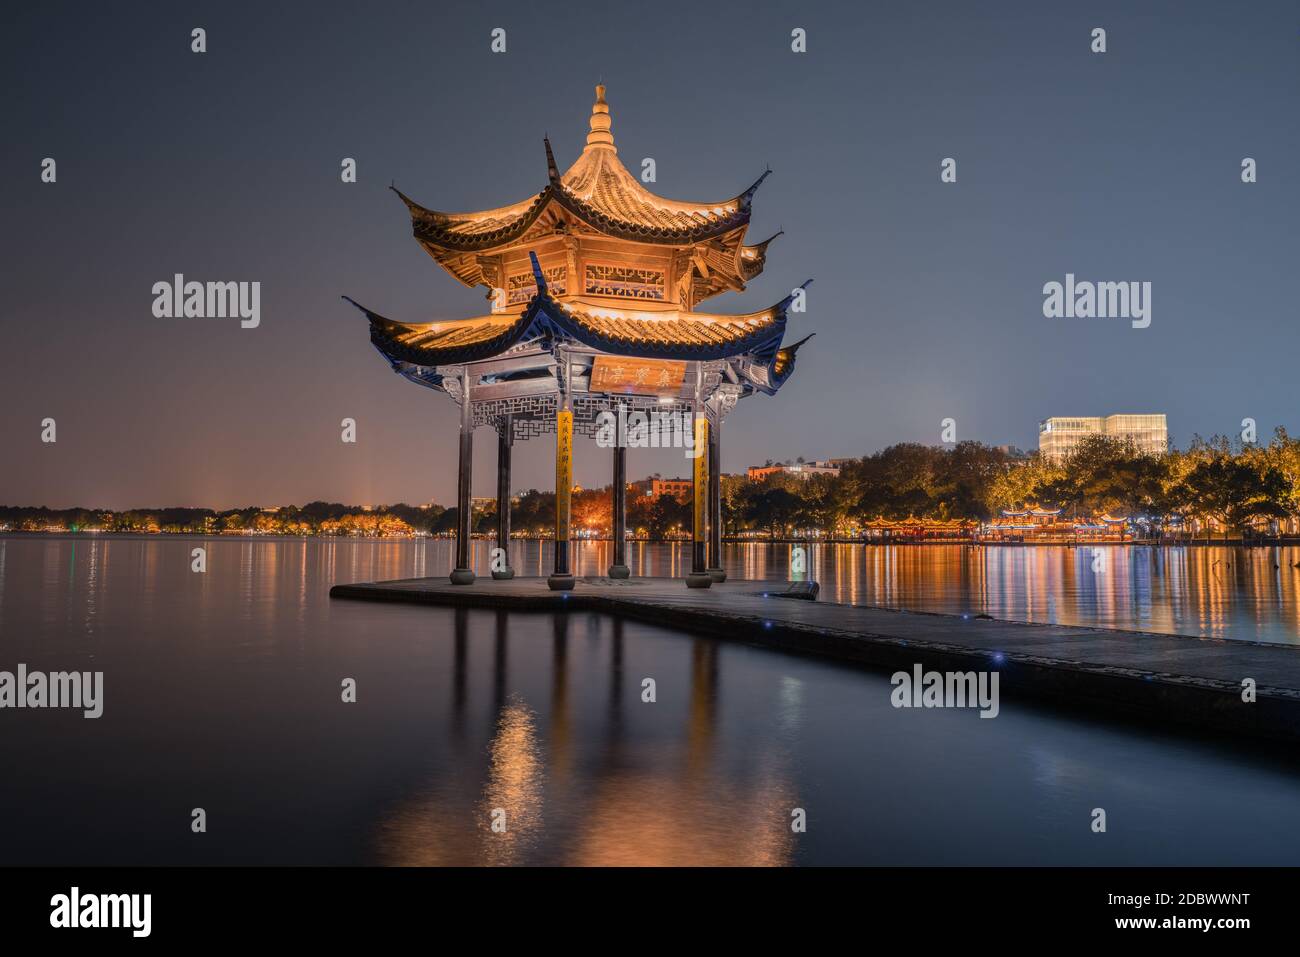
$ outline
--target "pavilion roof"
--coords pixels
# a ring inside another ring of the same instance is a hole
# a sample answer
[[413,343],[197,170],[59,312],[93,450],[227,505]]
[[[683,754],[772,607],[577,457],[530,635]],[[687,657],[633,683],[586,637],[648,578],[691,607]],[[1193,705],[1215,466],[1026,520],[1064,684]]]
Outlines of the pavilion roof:
[[436,260],[469,286],[485,281],[472,256],[508,246],[523,238],[535,224],[562,209],[600,234],[636,242],[685,246],[720,237],[731,255],[731,269],[743,282],[761,271],[768,241],[752,246],[743,245],[743,234],[749,223],[752,198],[769,171],[762,174],[750,187],[732,198],[716,202],[685,202],[663,198],[647,190],[618,158],[604,86],[597,86],[597,99],[593,107],[586,145],[576,161],[560,175],[548,139],[545,143],[549,182],[538,194],[518,202],[488,210],[459,213],[437,211],[421,205],[394,188],[409,209],[415,237]]
[[549,295],[534,256],[534,267],[539,291],[519,313],[495,313],[472,318],[428,323],[405,323],[385,317],[349,299],[369,320],[373,345],[390,360],[431,367],[481,361],[532,341],[570,341],[610,354],[653,359],[709,360],[745,356],[765,371],[757,385],[764,391],[774,392],[793,372],[795,353],[808,338],[785,348],[781,345],[792,295],[760,312],[737,315],[706,314],[674,310],[651,311],[617,308],[579,297],[560,302]]

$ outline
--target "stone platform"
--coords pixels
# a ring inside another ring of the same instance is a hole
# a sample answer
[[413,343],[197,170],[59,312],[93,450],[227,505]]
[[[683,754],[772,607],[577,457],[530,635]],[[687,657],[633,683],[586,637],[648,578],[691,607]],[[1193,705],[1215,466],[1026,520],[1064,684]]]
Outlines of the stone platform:
[[[332,598],[403,602],[527,612],[596,611],[686,632],[845,660],[891,671],[908,670],[918,663],[928,670],[998,670],[1001,694],[1023,696],[1159,723],[1275,740],[1300,741],[1300,647],[1244,641],[1017,622],[777,598],[785,583],[733,580],[705,589],[687,589],[681,579],[580,577],[573,592],[551,592],[544,577],[522,577],[502,582],[483,577],[470,586],[454,586],[441,577],[333,586]],[[1242,701],[1243,679],[1255,679],[1257,701]]]

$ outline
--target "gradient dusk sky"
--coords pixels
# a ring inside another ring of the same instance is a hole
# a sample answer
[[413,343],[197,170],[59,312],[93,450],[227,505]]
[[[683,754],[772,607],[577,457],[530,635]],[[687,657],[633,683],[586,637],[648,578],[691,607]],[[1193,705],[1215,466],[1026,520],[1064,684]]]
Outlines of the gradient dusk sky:
[[[0,504],[113,507],[454,500],[456,415],[450,399],[396,377],[369,344],[366,320],[339,297],[345,294],[397,320],[428,321],[483,313],[483,291],[464,288],[421,251],[390,181],[427,207],[468,211],[521,200],[546,185],[545,132],[563,169],[580,151],[597,79],[606,83],[620,157],[634,172],[655,157],[658,194],[685,200],[726,200],[773,167],[755,200],[750,242],[784,229],[747,292],[709,301],[721,313],[760,310],[812,277],[807,314],[792,316],[789,340],[817,332],[779,396],[743,400],[723,431],[724,470],[781,458],[861,455],[897,441],[939,442],[941,419],[955,418],[958,438],[1036,448],[1038,420],[1053,415],[1166,412],[1176,445],[1256,419],[1261,437],[1281,423],[1300,433],[1296,210],[1300,210],[1300,3],[558,3],[34,4],[10,11],[2,42],[8,79],[3,169],[3,314],[0,335]],[[189,279],[262,282],[262,326],[244,331],[236,320],[155,319],[151,286],[178,273]],[[1069,273],[1088,280],[1152,282],[1152,324],[1043,317],[1043,285]],[[515,450],[515,488],[552,487],[552,443],[533,440]],[[586,486],[609,482],[609,453],[579,439],[576,478]],[[681,454],[632,452],[628,474],[690,474]],[[493,433],[477,432],[474,494],[493,493]],[[340,183],[341,158],[357,158],[359,183]],[[358,444],[340,443],[341,418],[357,419]],[[957,184],[939,182],[942,158],[957,158]],[[1107,29],[1108,53],[1090,53],[1090,30]],[[190,30],[206,28],[208,53],[190,53]],[[508,53],[489,51],[492,28],[507,29]],[[1242,157],[1258,161],[1258,183],[1241,183]],[[790,52],[792,28],[807,29],[808,53]],[[42,158],[57,159],[57,183],[40,182]],[[42,444],[40,422],[57,419],[58,443]]]

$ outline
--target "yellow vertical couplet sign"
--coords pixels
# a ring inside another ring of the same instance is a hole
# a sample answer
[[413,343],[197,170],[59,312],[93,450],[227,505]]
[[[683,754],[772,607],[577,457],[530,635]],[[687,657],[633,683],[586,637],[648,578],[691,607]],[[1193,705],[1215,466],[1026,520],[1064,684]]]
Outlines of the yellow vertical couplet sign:
[[556,541],[570,541],[571,494],[572,488],[572,440],[573,414],[571,410],[562,409],[557,412],[556,423]]
[[705,541],[709,471],[708,454],[708,422],[706,417],[698,416],[694,423],[694,445],[692,450],[695,454],[693,478],[693,539],[696,543]]

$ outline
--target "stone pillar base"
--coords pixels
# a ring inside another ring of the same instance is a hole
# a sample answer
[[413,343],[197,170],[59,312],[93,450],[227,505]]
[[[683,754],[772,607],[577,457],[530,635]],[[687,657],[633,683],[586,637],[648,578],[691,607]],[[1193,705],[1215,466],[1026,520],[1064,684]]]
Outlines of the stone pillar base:
[[685,580],[688,588],[707,588],[711,586],[713,582],[713,578],[706,572],[688,574]]
[[576,584],[576,580],[574,576],[570,574],[551,574],[548,578],[548,586],[551,590],[564,591],[573,590]]
[[450,580],[453,585],[469,585],[473,583],[476,577],[474,572],[470,569],[466,568],[457,568],[452,571],[450,575]]
[[611,565],[608,570],[608,577],[612,579],[630,579],[630,570],[628,566],[624,565]]
[[710,568],[706,570],[714,583],[722,583],[726,581],[727,575],[724,569],[720,568]]
[[513,578],[515,574],[514,570],[508,567],[504,570],[499,571],[495,570],[491,572],[492,578],[496,580],[509,580]]

